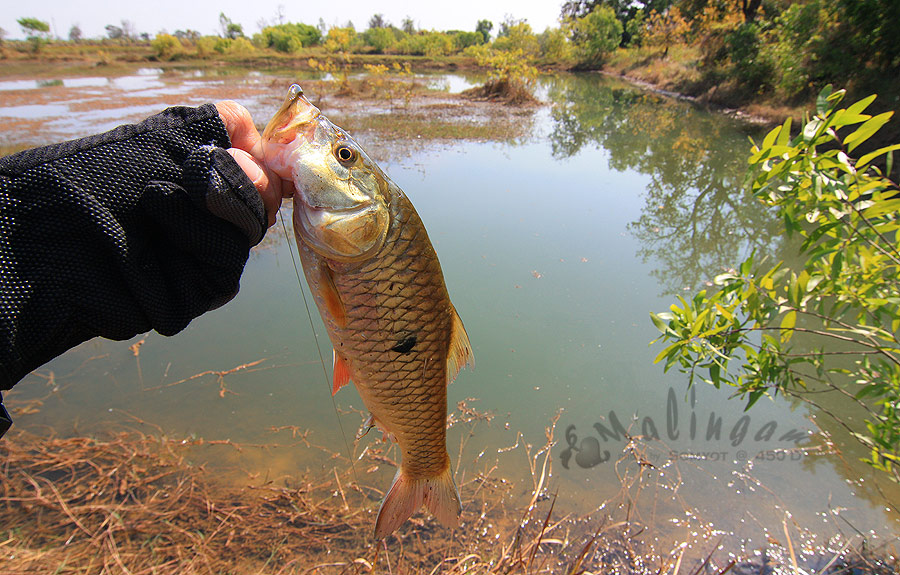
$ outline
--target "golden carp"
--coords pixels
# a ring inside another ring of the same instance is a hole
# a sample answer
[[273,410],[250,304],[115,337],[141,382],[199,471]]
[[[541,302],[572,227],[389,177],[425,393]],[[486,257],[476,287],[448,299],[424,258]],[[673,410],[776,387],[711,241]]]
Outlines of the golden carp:
[[462,506],[452,476],[446,444],[447,384],[474,358],[468,336],[448,294],[438,259],[418,214],[401,189],[389,179],[348,134],[325,118],[304,96],[301,87],[292,85],[285,101],[263,133],[266,166],[295,185],[293,225],[304,272],[334,347],[333,394],[352,379],[375,424],[398,443],[403,459],[379,510],[374,531],[379,540],[393,532],[424,504],[443,525],[456,526]]

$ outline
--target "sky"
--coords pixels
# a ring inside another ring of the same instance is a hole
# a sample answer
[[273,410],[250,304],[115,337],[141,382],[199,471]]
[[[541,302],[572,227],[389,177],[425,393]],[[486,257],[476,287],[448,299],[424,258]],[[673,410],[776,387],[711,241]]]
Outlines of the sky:
[[219,15],[222,11],[233,21],[242,25],[245,33],[249,36],[259,31],[259,21],[264,20],[270,23],[275,19],[281,5],[285,21],[318,25],[320,18],[329,26],[345,24],[351,20],[358,31],[364,30],[373,14],[380,12],[389,23],[399,26],[407,16],[413,19],[418,29],[455,30],[474,30],[478,20],[487,19],[494,24],[494,33],[507,15],[520,19],[526,19],[536,33],[557,25],[562,0],[463,0],[411,2],[407,0],[321,0],[317,2],[281,0],[144,0],[140,2],[124,2],[120,0],[32,0],[27,2],[10,3],[0,13],[0,28],[4,29],[8,39],[23,39],[24,35],[16,20],[23,17],[33,17],[50,23],[53,36],[67,39],[72,26],[78,24],[84,38],[106,37],[105,26],[109,24],[120,26],[122,20],[130,21],[138,34],[146,32],[152,36],[161,31],[172,32],[179,29],[194,29],[205,35],[219,34]]

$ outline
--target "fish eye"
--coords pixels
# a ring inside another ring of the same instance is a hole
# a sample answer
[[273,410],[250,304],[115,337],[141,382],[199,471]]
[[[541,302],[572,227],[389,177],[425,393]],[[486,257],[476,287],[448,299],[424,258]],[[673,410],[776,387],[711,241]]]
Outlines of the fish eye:
[[337,159],[341,164],[346,165],[354,163],[357,157],[357,151],[346,144],[340,144],[336,147],[334,152]]

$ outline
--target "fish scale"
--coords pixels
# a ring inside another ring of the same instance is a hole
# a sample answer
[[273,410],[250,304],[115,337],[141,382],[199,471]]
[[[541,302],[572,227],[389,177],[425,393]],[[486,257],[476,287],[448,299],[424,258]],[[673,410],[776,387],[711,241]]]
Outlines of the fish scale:
[[[435,475],[446,467],[449,461],[445,446],[446,380],[445,368],[449,343],[452,308],[437,260],[421,221],[406,196],[398,194],[392,198],[392,227],[381,251],[356,270],[344,264],[336,264],[335,285],[347,308],[347,323],[343,329],[330,320],[328,327],[332,340],[351,368],[351,380],[361,365],[369,384],[360,391],[370,411],[382,414],[377,420],[381,426],[396,437],[401,447],[403,464],[416,477]],[[411,353],[401,354],[390,350],[398,341],[397,333],[416,333],[417,342]],[[389,282],[404,271],[413,272],[396,293],[380,293],[385,287],[385,272],[391,272]],[[304,262],[304,270],[329,264],[310,250],[304,256],[320,259],[314,264]],[[404,397],[398,398],[397,389],[407,392]],[[422,231],[408,232],[416,226]]]

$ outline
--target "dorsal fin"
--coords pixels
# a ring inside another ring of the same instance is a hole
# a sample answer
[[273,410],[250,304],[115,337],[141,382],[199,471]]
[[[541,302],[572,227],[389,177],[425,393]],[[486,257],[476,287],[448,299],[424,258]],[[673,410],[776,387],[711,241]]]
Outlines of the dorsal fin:
[[349,367],[346,362],[346,360],[335,351],[333,353],[333,381],[332,396],[336,395],[340,388],[348,384],[351,378]]
[[465,366],[470,365],[474,368],[474,355],[464,326],[455,308],[452,308],[452,313],[450,346],[447,359],[447,368],[446,372],[448,384],[454,380],[460,370]]

